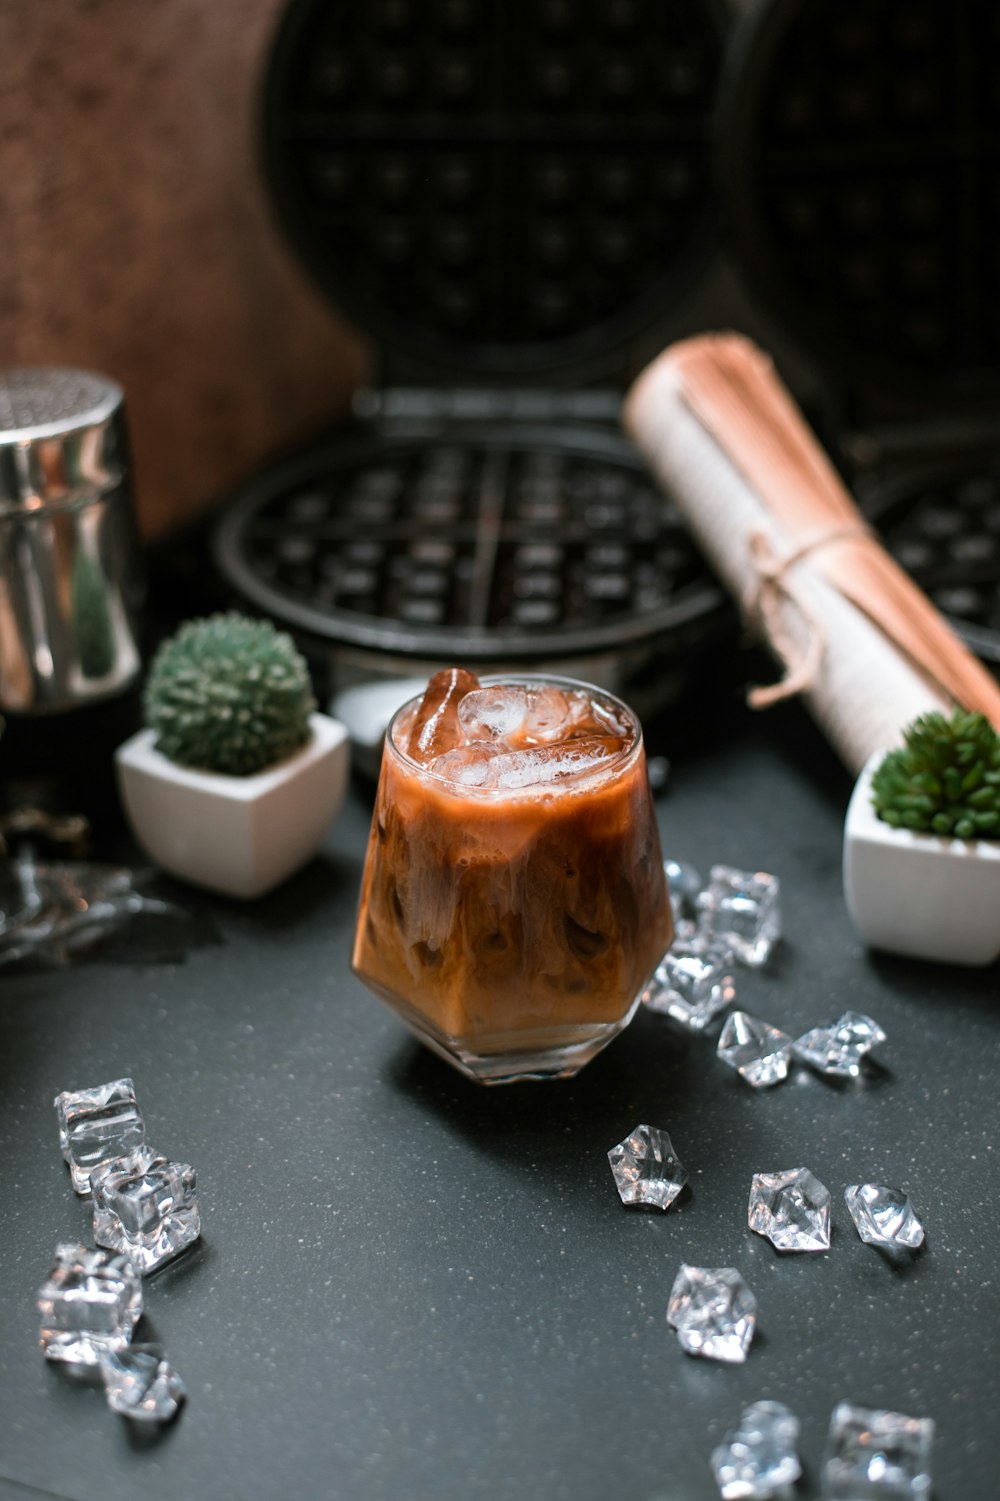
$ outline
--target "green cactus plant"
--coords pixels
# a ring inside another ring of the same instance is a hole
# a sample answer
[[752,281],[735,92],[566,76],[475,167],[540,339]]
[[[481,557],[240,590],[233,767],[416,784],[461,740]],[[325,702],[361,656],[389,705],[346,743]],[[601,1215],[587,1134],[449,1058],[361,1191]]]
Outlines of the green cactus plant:
[[145,723],[157,733],[156,749],[179,765],[247,777],[284,759],[309,739],[309,718],[316,706],[306,663],[288,635],[277,631],[269,622],[253,620],[233,611],[186,623],[162,645],[153,660],[145,692]]
[[904,733],[904,747],[886,755],[872,777],[872,802],[877,816],[894,827],[967,839],[1000,837],[1000,737],[983,714],[957,709],[948,719],[942,713],[928,713],[915,720]]

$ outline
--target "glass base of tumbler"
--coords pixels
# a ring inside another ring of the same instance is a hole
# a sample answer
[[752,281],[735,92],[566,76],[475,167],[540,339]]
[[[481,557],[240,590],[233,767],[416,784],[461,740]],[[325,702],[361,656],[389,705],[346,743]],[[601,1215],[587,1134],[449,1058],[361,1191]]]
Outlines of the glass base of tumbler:
[[492,1085],[573,1077],[614,1039],[632,1020],[639,1003],[638,995],[625,1015],[617,1021],[579,1025],[563,1024],[512,1037],[454,1037],[441,1032],[424,1017],[394,999],[391,1005],[396,1014],[422,1043],[467,1077],[481,1084]]

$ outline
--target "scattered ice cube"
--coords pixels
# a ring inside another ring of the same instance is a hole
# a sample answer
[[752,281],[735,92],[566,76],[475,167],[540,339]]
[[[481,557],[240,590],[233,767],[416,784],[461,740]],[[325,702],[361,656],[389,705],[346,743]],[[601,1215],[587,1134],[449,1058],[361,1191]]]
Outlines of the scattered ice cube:
[[698,894],[699,924],[701,930],[729,944],[737,958],[750,967],[759,967],[765,964],[781,934],[780,899],[780,882],[775,876],[762,872],[747,872],[724,865],[716,865],[711,868],[708,886]]
[[668,1305],[667,1320],[676,1330],[679,1342],[687,1353],[730,1363],[744,1362],[756,1325],[756,1298],[736,1268],[700,1268],[684,1264],[681,1268],[672,1288]]
[[[150,873],[89,861],[38,860],[33,844],[23,844],[15,853],[0,878],[0,968],[63,966],[73,962],[100,943],[116,940],[119,954],[141,954],[144,944],[153,945],[156,956],[183,957],[188,940],[184,936],[185,926],[190,926],[190,914],[142,890]],[[134,919],[158,919],[152,924]],[[72,824],[75,814],[63,822]]]
[[40,1343],[47,1359],[89,1366],[96,1365],[102,1352],[121,1350],[130,1342],[143,1305],[141,1284],[138,1272],[126,1256],[64,1242],[56,1247],[54,1265],[38,1294],[37,1302],[41,1316]]
[[769,1501],[786,1494],[788,1489],[801,1475],[801,1466],[796,1450],[799,1433],[799,1422],[792,1412],[780,1402],[763,1400],[744,1408],[737,1426],[712,1453],[710,1463],[723,1501]]
[[860,1237],[864,1242],[889,1250],[916,1250],[924,1241],[924,1229],[915,1212],[908,1196],[896,1187],[869,1183],[849,1186],[845,1191],[845,1201]]
[[792,1040],[779,1029],[743,1011],[734,1011],[726,1019],[717,1046],[717,1056],[734,1069],[754,1088],[770,1087],[784,1080],[788,1074],[792,1051]]
[[690,1032],[702,1033],[719,1014],[735,1002],[735,988],[732,975],[732,952],[722,944],[683,935],[677,939],[661,960],[652,978],[641,994],[641,1001],[652,1010],[667,1015]]
[[166,1423],[174,1417],[187,1395],[185,1386],[166,1358],[161,1347],[155,1344],[136,1344],[119,1351],[101,1354],[100,1365],[107,1401],[112,1410],[132,1420],[144,1423]]
[[144,1276],[193,1245],[200,1235],[200,1219],[196,1199],[196,1172],[188,1165],[172,1162],[144,1148],[104,1165],[91,1176],[94,1202],[94,1237],[98,1244],[125,1253]]
[[928,1418],[919,1419],[884,1410],[871,1410],[843,1401],[833,1410],[822,1468],[823,1497],[828,1501],[928,1501],[932,1490],[930,1459],[934,1436],[934,1421]]
[[488,739],[500,740],[517,732],[525,721],[528,711],[528,694],[524,687],[513,684],[495,684],[477,688],[465,694],[458,705],[458,720],[467,739]]
[[77,1091],[63,1091],[54,1100],[59,1129],[60,1150],[70,1169],[73,1187],[80,1196],[90,1194],[90,1173],[109,1159],[121,1156],[143,1145],[145,1140],[144,1122],[137,1106],[133,1081],[127,1077],[101,1086]]
[[664,860],[664,870],[667,880],[671,902],[676,919],[691,919],[696,915],[699,895],[702,888],[702,880],[698,871],[688,863],[670,858]]
[[657,1128],[641,1124],[623,1141],[607,1153],[621,1201],[628,1205],[650,1205],[666,1210],[678,1195],[689,1177],[676,1155],[668,1133]]
[[847,1011],[840,1018],[810,1030],[793,1043],[793,1052],[796,1057],[821,1073],[844,1077],[857,1077],[861,1070],[862,1061],[873,1048],[886,1041],[886,1034],[874,1020],[861,1013]]
[[757,1173],[753,1177],[749,1201],[748,1221],[751,1230],[769,1239],[778,1251],[811,1252],[828,1250],[830,1243],[831,1196],[828,1189],[805,1167],[770,1173]]

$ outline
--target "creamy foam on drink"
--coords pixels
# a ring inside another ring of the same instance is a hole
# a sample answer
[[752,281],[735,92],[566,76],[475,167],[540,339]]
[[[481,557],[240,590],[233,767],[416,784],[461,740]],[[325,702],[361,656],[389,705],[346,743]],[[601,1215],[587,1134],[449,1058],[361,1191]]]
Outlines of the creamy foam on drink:
[[391,728],[376,801],[353,959],[357,972],[420,1030],[482,1050],[557,1046],[586,1025],[621,1022],[672,937],[669,906],[638,724],[617,700],[575,684],[526,678],[484,685],[463,668],[436,673],[421,700],[401,712]]

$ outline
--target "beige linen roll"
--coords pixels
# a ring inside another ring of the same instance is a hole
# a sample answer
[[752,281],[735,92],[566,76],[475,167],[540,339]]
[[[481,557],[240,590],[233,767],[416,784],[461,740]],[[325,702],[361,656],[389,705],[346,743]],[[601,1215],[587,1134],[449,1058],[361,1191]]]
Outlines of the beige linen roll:
[[622,421],[748,619],[785,663],[786,679],[774,688],[754,690],[749,697],[758,707],[802,691],[816,719],[848,767],[856,774],[875,750],[898,744],[902,729],[919,714],[959,705],[980,710],[1000,727],[1000,689],[925,597],[876,541],[766,356],[740,335],[706,335],[671,346],[640,375],[627,395]]

